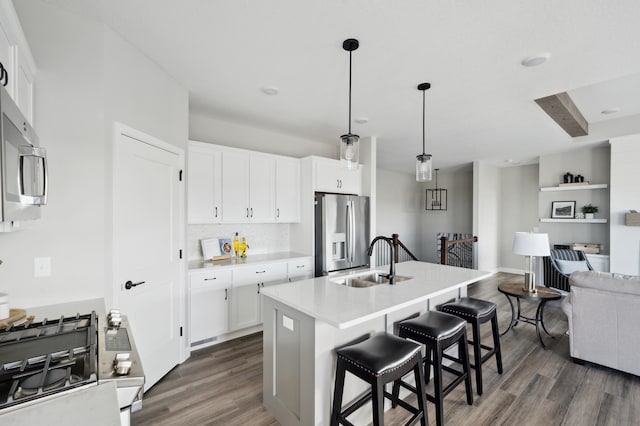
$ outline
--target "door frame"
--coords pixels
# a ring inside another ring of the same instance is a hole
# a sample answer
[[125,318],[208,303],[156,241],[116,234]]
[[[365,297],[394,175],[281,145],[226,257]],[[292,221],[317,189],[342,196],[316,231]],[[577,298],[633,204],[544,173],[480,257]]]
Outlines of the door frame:
[[120,293],[122,284],[115,282],[118,266],[116,252],[118,237],[115,232],[116,227],[117,193],[116,179],[117,175],[118,142],[124,137],[128,137],[151,146],[177,155],[183,176],[178,185],[178,216],[176,220],[178,224],[176,229],[182,252],[182,258],[179,262],[179,278],[177,284],[178,302],[178,318],[183,331],[180,340],[179,363],[184,362],[190,355],[187,336],[186,305],[186,243],[185,239],[186,233],[185,174],[185,150],[143,132],[116,121],[113,126],[112,161],[111,195],[112,199],[111,219],[110,223],[111,229],[111,252],[112,262],[111,275],[112,279],[111,296],[114,307],[120,308]]

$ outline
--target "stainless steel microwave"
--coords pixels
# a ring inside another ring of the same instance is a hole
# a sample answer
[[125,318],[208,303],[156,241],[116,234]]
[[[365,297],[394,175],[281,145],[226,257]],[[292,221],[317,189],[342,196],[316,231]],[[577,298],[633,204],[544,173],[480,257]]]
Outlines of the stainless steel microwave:
[[46,204],[48,187],[46,151],[38,145],[38,138],[34,130],[25,118],[4,87],[0,87],[0,130],[1,142],[0,157],[1,201],[1,213],[0,222],[15,222],[39,219],[41,206]]

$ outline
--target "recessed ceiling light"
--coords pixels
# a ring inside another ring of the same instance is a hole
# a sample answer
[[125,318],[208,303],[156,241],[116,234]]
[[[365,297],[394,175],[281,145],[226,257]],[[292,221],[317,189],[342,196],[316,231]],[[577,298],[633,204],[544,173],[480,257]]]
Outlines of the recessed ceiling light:
[[267,86],[262,88],[263,93],[264,93],[271,96],[276,95],[280,92],[280,89],[274,86]]
[[606,115],[613,114],[620,112],[622,110],[618,107],[613,107],[615,108],[610,108],[602,110],[601,113]]
[[357,117],[359,118],[355,118],[354,121],[359,124],[365,124],[369,122],[369,119],[366,117]]
[[522,60],[521,63],[524,66],[528,67],[532,67],[540,65],[544,63],[550,59],[550,53],[544,52],[546,53],[542,53],[532,56],[528,57]]

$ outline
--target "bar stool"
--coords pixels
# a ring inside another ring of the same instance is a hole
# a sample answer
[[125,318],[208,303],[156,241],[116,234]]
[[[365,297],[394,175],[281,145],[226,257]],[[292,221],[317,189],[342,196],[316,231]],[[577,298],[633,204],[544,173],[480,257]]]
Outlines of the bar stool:
[[[424,359],[425,369],[425,376],[429,382],[430,367],[433,363],[434,373],[434,395],[426,394],[427,400],[434,403],[436,408],[436,421],[439,426],[444,425],[443,402],[444,397],[463,381],[465,382],[467,404],[473,405],[473,395],[471,383],[470,369],[466,331],[466,323],[463,319],[445,313],[434,311],[429,311],[421,316],[403,321],[398,324],[398,332],[400,337],[410,339],[424,344],[426,349],[426,355]],[[458,344],[458,358],[448,357],[462,366],[462,371],[443,365],[442,360],[444,356],[444,351],[455,344]],[[394,383],[392,402],[396,400],[401,386],[414,391],[412,386],[403,381],[398,381]],[[442,382],[442,370],[452,374],[457,377],[443,388]]]
[[[384,397],[391,399],[392,395],[385,391],[385,384],[399,379],[404,375],[413,370],[416,382],[422,384],[424,379],[420,346],[414,343],[390,334],[380,333],[373,336],[362,342],[336,350],[337,360],[336,379],[334,392],[333,407],[330,425],[335,426],[341,424],[352,425],[346,418],[371,399],[373,407],[373,426],[384,425]],[[371,390],[341,412],[345,375],[346,371],[353,374],[371,385]],[[414,391],[418,398],[418,409],[401,400],[397,400],[393,403],[393,407],[399,405],[414,414],[405,425],[414,425],[419,419],[422,426],[428,425],[424,388],[421,384]]]
[[[502,374],[503,370],[500,343],[500,336],[498,326],[496,304],[491,302],[469,297],[464,297],[455,301],[446,303],[440,306],[439,310],[459,317],[463,319],[472,325],[473,341],[467,342],[473,345],[474,359],[474,363],[470,366],[475,369],[478,395],[482,395],[483,391],[482,376],[482,363],[486,362],[491,356],[495,355],[498,373]],[[491,320],[491,324],[494,346],[490,347],[480,343],[480,325]],[[489,351],[482,357],[482,349]]]

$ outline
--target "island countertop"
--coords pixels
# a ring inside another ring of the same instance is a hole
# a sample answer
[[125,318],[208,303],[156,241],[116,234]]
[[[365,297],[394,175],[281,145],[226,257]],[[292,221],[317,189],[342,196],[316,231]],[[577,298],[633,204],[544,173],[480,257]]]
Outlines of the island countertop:
[[[266,287],[261,290],[262,295],[284,304],[311,317],[341,329],[345,329],[416,303],[429,299],[493,275],[488,272],[417,261],[401,262],[396,265],[396,274],[413,278],[391,285],[385,284],[362,288],[349,287],[332,281],[338,276],[327,276],[291,283]],[[369,271],[379,271],[386,274],[388,270],[381,268],[374,268]],[[357,274],[362,274],[361,269]]]

